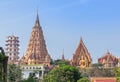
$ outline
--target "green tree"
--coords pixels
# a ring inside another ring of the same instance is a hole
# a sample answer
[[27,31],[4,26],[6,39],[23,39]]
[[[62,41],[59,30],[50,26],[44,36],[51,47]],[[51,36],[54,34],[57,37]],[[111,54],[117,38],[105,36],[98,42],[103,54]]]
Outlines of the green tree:
[[116,75],[117,82],[120,82],[120,68],[116,68],[115,77]]
[[90,82],[90,80],[88,78],[84,77],[80,79],[76,82]]
[[8,64],[8,81],[11,82],[21,82],[22,76],[22,69],[21,71],[20,66],[14,64],[10,64],[9,66]]
[[3,62],[5,58],[4,54],[2,53],[0,53],[0,81],[3,82],[3,78],[4,74],[3,69]]
[[65,65],[69,65],[69,61],[64,61],[60,59],[59,59],[52,61],[52,65],[60,65],[58,66]]
[[44,76],[44,78],[43,82],[77,82],[77,80],[81,78],[81,74],[77,68],[72,66],[67,65],[63,65],[57,68],[54,68],[49,74]]
[[0,47],[0,82],[7,82],[7,63],[8,57],[6,56],[5,55],[4,51],[2,47]]

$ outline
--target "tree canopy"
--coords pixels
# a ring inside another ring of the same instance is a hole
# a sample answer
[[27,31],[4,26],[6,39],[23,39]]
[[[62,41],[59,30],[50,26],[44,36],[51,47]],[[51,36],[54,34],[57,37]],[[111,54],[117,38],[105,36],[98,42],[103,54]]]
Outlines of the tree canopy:
[[80,71],[83,77],[115,77],[115,68],[101,68],[97,67],[94,67],[90,68],[80,69]]
[[53,65],[57,65],[61,66],[62,65],[69,65],[69,61],[64,61],[60,59],[55,60],[53,62],[53,59],[51,64]]
[[88,78],[84,77],[80,79],[76,82],[90,82],[90,80]]
[[11,82],[21,82],[22,76],[22,69],[21,71],[20,66],[13,64],[9,64],[8,69],[8,81]]
[[54,68],[49,74],[44,76],[44,78],[43,82],[77,82],[77,80],[81,78],[81,74],[77,68],[72,66],[67,65],[63,65],[57,68]]
[[116,68],[115,77],[116,75],[117,82],[120,82],[120,68]]
[[7,63],[8,57],[6,56],[5,55],[4,51],[2,47],[0,47],[0,82],[7,82],[7,77],[6,79],[7,75]]

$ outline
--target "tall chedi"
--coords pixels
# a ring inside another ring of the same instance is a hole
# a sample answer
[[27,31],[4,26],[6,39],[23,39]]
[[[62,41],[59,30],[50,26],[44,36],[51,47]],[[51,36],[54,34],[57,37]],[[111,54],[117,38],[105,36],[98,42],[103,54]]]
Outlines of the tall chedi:
[[37,69],[41,70],[40,73],[39,72],[40,75],[38,76],[42,75],[40,74],[41,73],[43,69],[44,71],[44,66],[48,66],[49,68],[50,64],[51,58],[49,54],[48,53],[45,42],[43,34],[42,27],[40,26],[39,17],[37,13],[37,16],[34,27],[33,27],[30,38],[27,50],[25,54],[22,58],[21,61],[21,65],[23,70],[30,70],[32,71],[36,69],[39,70]]

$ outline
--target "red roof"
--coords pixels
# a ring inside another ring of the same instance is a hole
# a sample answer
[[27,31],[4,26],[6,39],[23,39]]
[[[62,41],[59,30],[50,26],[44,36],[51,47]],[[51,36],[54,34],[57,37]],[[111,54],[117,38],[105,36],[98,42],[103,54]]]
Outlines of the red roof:
[[116,82],[116,80],[114,79],[100,79],[102,80],[98,79],[100,80],[96,80],[93,82]]
[[92,81],[90,82],[116,82],[116,78],[92,78]]
[[112,62],[116,64],[118,63],[118,59],[109,52],[107,52],[104,56],[98,59],[98,62],[103,64],[106,63]]

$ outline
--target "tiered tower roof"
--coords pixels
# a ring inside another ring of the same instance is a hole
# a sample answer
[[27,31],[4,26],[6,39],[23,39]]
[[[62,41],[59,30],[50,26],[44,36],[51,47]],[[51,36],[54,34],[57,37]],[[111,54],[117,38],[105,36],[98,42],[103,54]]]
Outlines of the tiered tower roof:
[[24,64],[43,64],[50,65],[50,62],[51,58],[47,51],[47,50],[43,34],[42,27],[40,26],[39,17],[37,13],[37,16],[34,27],[33,27],[30,38],[27,50],[25,54],[21,60],[21,63]]
[[6,42],[5,54],[9,57],[8,59],[8,63],[11,64],[18,64],[19,55],[18,57],[19,53],[19,37],[12,35],[10,36],[8,36]]

